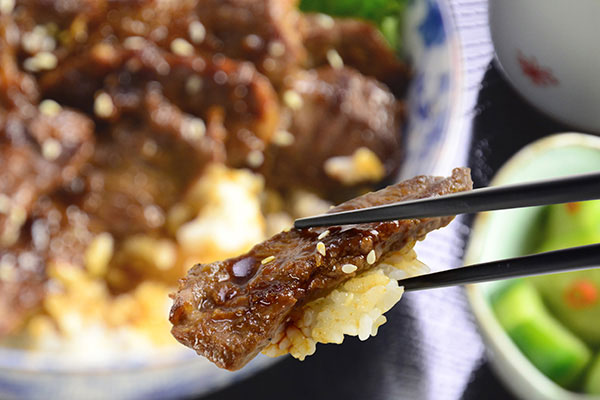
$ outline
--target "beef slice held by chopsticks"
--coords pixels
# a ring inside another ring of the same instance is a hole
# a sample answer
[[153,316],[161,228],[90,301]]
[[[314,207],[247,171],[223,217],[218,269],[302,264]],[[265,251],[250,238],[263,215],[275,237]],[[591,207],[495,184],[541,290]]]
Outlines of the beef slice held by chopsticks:
[[[446,226],[454,217],[442,217],[371,223],[341,227],[294,229],[280,233],[257,245],[247,253],[238,257],[209,264],[196,264],[180,283],[169,318],[173,324],[172,333],[181,343],[192,348],[222,368],[233,370],[241,368],[274,340],[279,340],[288,325],[298,321],[306,305],[327,295],[351,279],[359,278],[373,269],[390,254],[412,247],[417,240],[423,239],[428,232]],[[336,212],[454,193],[472,189],[472,183],[468,168],[456,168],[449,178],[420,176],[346,202],[329,211]]]

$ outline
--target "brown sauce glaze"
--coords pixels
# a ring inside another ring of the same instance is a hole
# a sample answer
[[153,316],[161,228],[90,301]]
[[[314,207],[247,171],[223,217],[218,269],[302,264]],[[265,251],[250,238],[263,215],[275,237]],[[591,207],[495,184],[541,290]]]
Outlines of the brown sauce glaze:
[[[397,251],[422,239],[430,231],[447,225],[453,217],[380,222],[357,225],[348,228],[332,227],[328,235],[320,236],[327,228],[294,229],[280,233],[255,247],[246,254],[228,260],[194,266],[180,284],[179,291],[175,294],[170,318],[173,325],[172,333],[182,343],[194,349],[222,368],[233,370],[241,368],[268,344],[270,340],[287,322],[290,314],[308,302],[324,295],[350,278],[370,269],[389,252]],[[468,169],[454,169],[452,176],[447,178],[421,176],[357,198],[333,208],[333,212],[452,193],[471,189],[472,185]],[[350,274],[344,273],[340,267],[345,264],[354,264],[358,269]],[[243,276],[241,280],[233,274],[236,270]],[[319,242],[324,245],[325,253],[319,250]],[[375,259],[368,255],[375,252]]]

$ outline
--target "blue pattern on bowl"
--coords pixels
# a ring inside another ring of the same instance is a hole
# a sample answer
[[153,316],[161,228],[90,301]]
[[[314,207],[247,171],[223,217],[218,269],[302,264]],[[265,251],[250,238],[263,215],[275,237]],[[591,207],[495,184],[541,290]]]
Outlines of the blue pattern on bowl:
[[428,1],[427,4],[427,9],[426,16],[419,25],[418,29],[421,36],[426,47],[430,47],[434,45],[443,45],[446,39],[446,34],[443,23],[442,15],[439,6],[435,3]]
[[[65,398],[158,399],[183,397],[208,392],[243,379],[277,361],[260,355],[242,370],[233,373],[221,370],[182,346],[167,351],[157,351],[151,354],[120,354],[100,360],[94,358],[98,353],[90,350],[90,354],[78,354],[76,360],[60,354],[34,353],[0,348],[0,399],[22,398]],[[460,67],[456,50],[458,46],[453,34],[452,24],[446,3],[441,0],[415,0],[410,3],[406,16],[404,40],[404,48],[413,65],[414,75],[408,95],[408,122],[405,134],[407,151],[401,177],[435,173],[444,149],[449,147],[459,132],[451,127],[459,111],[457,105]]]
[[416,175],[445,173],[449,171],[439,170],[441,161],[444,157],[444,153],[453,151],[461,133],[457,125],[460,119],[460,109],[459,105],[461,69],[458,46],[446,2],[441,1],[424,0],[412,2],[407,17],[404,36],[407,55],[412,62],[414,73],[412,84],[409,89],[407,105],[408,121],[405,134],[406,138],[406,155],[400,178],[408,178]]

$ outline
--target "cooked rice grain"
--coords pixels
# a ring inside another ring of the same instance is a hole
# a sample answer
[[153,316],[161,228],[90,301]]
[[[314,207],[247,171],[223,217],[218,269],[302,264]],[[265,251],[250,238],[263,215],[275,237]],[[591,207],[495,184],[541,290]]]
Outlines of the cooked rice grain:
[[411,246],[389,256],[374,268],[352,278],[324,297],[313,301],[305,305],[300,318],[292,321],[279,333],[263,351],[266,356],[275,357],[288,353],[301,360],[315,352],[317,343],[342,343],[345,335],[358,336],[361,341],[377,334],[378,328],[386,322],[384,313],[391,309],[400,299],[404,289],[398,285],[398,280],[427,272],[428,268],[416,258],[416,254]]

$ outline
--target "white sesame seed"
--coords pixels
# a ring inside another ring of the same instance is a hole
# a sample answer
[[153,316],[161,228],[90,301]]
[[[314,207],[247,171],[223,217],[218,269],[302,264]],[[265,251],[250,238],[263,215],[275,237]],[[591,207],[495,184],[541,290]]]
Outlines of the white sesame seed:
[[264,265],[274,260],[275,258],[276,257],[272,255],[270,256],[269,256],[265,258],[261,261],[261,264]]
[[129,28],[132,32],[136,34],[141,35],[145,33],[147,27],[145,23],[141,21],[137,20],[132,20],[129,25]]
[[47,99],[48,100],[43,100],[38,107],[40,111],[43,115],[51,117],[55,116],[61,112],[62,108],[57,102],[53,100]]
[[188,29],[189,36],[192,42],[198,44],[203,42],[205,38],[206,34],[206,31],[204,26],[201,22],[197,21],[194,21],[189,24]]
[[94,112],[98,117],[103,118],[107,118],[111,117],[115,110],[115,108],[111,97],[105,92],[101,92],[96,98],[94,104]]
[[203,83],[202,79],[198,76],[194,75],[190,77],[189,77],[186,82],[185,87],[187,94],[191,95],[195,95],[196,94],[202,89]]
[[186,140],[191,141],[197,141],[205,135],[206,130],[206,126],[203,120],[199,118],[193,117],[187,120],[183,125],[182,130],[182,135]]
[[23,65],[24,69],[30,72],[38,72],[39,70],[34,57],[31,57],[24,60]]
[[123,43],[123,45],[126,49],[133,50],[141,50],[146,42],[146,41],[143,37],[137,36],[133,36],[126,38]]
[[249,36],[248,34],[244,40],[245,44],[252,49],[258,49],[262,44],[262,39],[258,36],[254,34],[250,34]]
[[268,49],[270,56],[277,58],[282,57],[285,53],[285,47],[283,43],[279,41],[272,41],[269,45],[269,49]]
[[249,166],[253,168],[255,168],[259,167],[263,164],[264,160],[264,154],[260,151],[257,150],[253,150],[247,155],[246,160]]
[[331,49],[327,51],[326,56],[328,62],[332,68],[336,69],[340,69],[344,67],[344,63],[342,58],[339,54],[335,49]]
[[155,67],[158,73],[161,75],[165,76],[169,74],[170,70],[170,65],[166,62],[159,62]]
[[42,145],[42,153],[43,157],[47,160],[52,161],[56,160],[60,155],[62,151],[62,147],[60,143],[56,139],[50,138],[44,141]]
[[53,53],[47,52],[39,52],[34,56],[26,59],[23,64],[24,68],[29,71],[33,72],[37,72],[43,70],[50,70],[54,69],[57,65],[58,61],[56,57]]
[[334,27],[335,23],[334,19],[330,16],[326,14],[318,14],[317,17],[317,22],[321,27],[326,29],[330,29]]
[[293,144],[295,140],[295,138],[293,134],[285,130],[277,130],[273,138],[273,143],[278,146],[283,147],[289,146]]
[[325,230],[325,231],[321,233],[318,237],[318,240],[321,240],[328,236],[330,232],[329,230]]
[[186,40],[182,38],[175,38],[171,43],[170,47],[172,52],[178,55],[183,56],[189,56],[193,55],[194,51],[194,47]]
[[263,62],[262,64],[265,71],[270,72],[274,72],[278,66],[278,64],[276,60],[274,58],[270,57],[266,57]]
[[160,26],[156,28],[150,33],[149,38],[150,39],[154,41],[161,41],[165,39],[167,37],[168,33],[168,29],[164,26]]
[[323,256],[327,255],[326,254],[326,251],[325,244],[322,242],[318,242],[316,246],[317,251]]
[[21,44],[24,50],[30,54],[34,54],[43,51],[47,52],[52,51],[56,48],[56,41],[50,34],[45,26],[41,25],[36,25],[32,31],[24,33],[21,40]]
[[151,227],[159,227],[164,224],[165,218],[163,211],[159,207],[155,205],[149,205],[144,208],[143,214],[145,219]]
[[286,90],[283,94],[283,100],[286,105],[290,108],[294,110],[297,110],[301,108],[303,104],[303,102],[302,98],[296,91],[292,90]]
[[52,53],[48,52],[39,52],[35,57],[37,60],[38,65],[40,69],[45,70],[49,70],[54,69],[57,65],[57,60],[56,56]]
[[15,4],[15,0],[0,0],[0,14],[9,14],[13,11]]
[[357,266],[356,266],[352,264],[344,264],[341,269],[342,269],[343,272],[348,274],[352,273],[358,269]]
[[216,71],[213,77],[214,81],[218,84],[220,85],[224,85],[228,80],[229,79],[227,74],[225,71],[221,70],[217,71]]
[[145,156],[150,157],[151,157],[155,156],[158,150],[158,146],[156,142],[153,140],[149,139],[144,142],[144,143],[142,147],[142,152]]
[[375,263],[376,259],[376,255],[375,250],[371,250],[368,254],[366,259],[368,264],[372,265],[373,264]]

